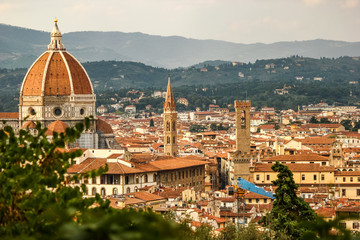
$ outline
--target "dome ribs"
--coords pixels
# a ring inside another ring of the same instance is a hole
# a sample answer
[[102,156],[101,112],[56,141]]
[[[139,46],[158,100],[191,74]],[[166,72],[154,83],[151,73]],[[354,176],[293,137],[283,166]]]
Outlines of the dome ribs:
[[68,64],[71,74],[73,84],[73,88],[74,94],[92,94],[92,89],[90,84],[90,80],[82,67],[78,61],[74,59],[71,55],[66,52],[62,52]]
[[33,65],[26,76],[24,82],[22,94],[24,96],[39,96],[41,95],[42,85],[42,81],[45,67],[47,60],[49,56],[49,52],[45,52]]

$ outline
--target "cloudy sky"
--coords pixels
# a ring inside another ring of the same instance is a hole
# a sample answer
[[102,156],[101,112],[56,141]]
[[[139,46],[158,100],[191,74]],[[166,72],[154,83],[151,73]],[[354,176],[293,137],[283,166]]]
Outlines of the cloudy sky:
[[63,33],[77,31],[107,31],[140,32],[155,35],[170,36],[175,35],[189,38],[222,40],[240,43],[253,43],[257,42],[270,43],[279,41],[310,40],[319,38],[333,40],[360,41],[360,0],[64,0],[60,1],[48,0],[0,0],[0,23],[47,31],[51,31],[54,17],[59,18],[59,28]]

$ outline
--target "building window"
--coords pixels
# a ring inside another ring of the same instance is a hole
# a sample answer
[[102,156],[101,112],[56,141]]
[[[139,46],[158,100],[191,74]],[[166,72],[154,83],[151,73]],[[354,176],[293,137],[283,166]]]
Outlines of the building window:
[[358,176],[357,181],[360,182],[360,177],[359,178]]
[[264,203],[267,203],[267,199],[264,199]]
[[270,179],[270,175],[266,175],[266,180],[269,181]]
[[125,176],[125,184],[129,184],[129,176]]
[[100,180],[101,180],[101,184],[105,184],[105,175],[101,175]]
[[253,202],[252,201],[252,199],[248,199],[249,203]]
[[343,177],[343,182],[346,182],[346,177]]
[[259,199],[256,199],[256,203],[259,203]]
[[342,197],[346,196],[346,189],[342,189]]
[[146,173],[144,176],[144,183],[147,183],[148,181],[148,177]]
[[96,184],[96,177],[93,177],[92,180],[92,184]]
[[313,177],[314,180],[317,180],[317,175],[314,174]]
[[305,180],[305,174],[302,174],[302,178],[301,176],[302,180]]
[[136,184],[139,184],[139,176],[136,176]]
[[325,179],[325,175],[323,174],[321,174],[321,180],[324,181]]
[[118,191],[117,193],[117,188],[113,188],[113,195],[117,195]]
[[353,229],[359,229],[359,222],[353,222]]
[[186,171],[186,178],[188,178],[188,171]]
[[129,186],[126,190],[127,193],[130,193],[131,191]]
[[96,195],[97,192],[95,187],[93,188],[92,189],[92,195]]
[[360,196],[360,189],[357,189],[357,196]]
[[259,181],[260,180],[260,176],[258,175],[256,175],[256,180]]
[[350,182],[353,182],[353,177],[350,177]]
[[101,196],[105,196],[106,195],[106,191],[105,188],[101,188]]
[[60,116],[62,114],[62,110],[59,108],[55,108],[54,111],[54,115],[56,116]]
[[342,222],[340,222],[339,225],[339,227],[344,228],[346,228],[346,223]]

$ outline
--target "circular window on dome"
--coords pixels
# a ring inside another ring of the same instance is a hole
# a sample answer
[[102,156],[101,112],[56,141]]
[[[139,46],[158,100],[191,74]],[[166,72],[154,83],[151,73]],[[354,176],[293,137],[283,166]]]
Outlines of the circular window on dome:
[[31,115],[36,115],[36,114],[35,110],[31,107],[29,108],[28,109],[28,114]]
[[85,111],[84,107],[83,109],[82,107],[80,110],[80,115],[84,115]]
[[62,112],[63,111],[59,108],[55,108],[54,111],[54,115],[57,116],[61,116]]

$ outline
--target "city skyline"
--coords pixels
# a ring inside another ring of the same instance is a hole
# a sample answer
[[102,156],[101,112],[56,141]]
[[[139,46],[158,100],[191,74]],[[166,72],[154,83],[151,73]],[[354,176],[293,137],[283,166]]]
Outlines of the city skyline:
[[268,1],[260,0],[253,1],[245,0],[238,1],[234,0],[218,1],[214,0],[176,1],[154,0],[118,1],[110,0],[103,2],[96,0],[63,1],[61,5],[42,0],[31,2],[23,0],[16,1],[4,0],[0,5],[0,23],[39,30],[48,31],[52,28],[52,21],[55,17],[59,19],[61,31],[64,33],[78,31],[105,31],[140,32],[153,35],[170,36],[179,36],[197,39],[210,39],[241,43],[271,43],[281,41],[297,41],[319,39],[339,40],[353,42],[360,41],[360,14],[360,0],[295,0],[291,1],[279,0]]

